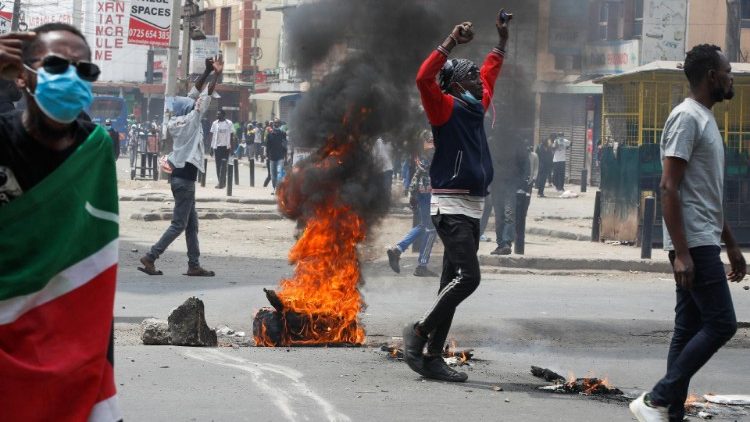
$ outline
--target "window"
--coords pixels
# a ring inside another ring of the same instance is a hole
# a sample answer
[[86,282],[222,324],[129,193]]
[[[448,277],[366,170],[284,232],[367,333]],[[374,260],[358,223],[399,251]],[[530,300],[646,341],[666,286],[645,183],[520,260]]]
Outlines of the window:
[[230,39],[231,9],[231,7],[225,7],[221,9],[220,20],[220,32],[219,37],[220,41],[225,41]]
[[616,0],[607,0],[601,2],[599,8],[599,19],[597,35],[597,40],[615,40],[622,39],[623,34],[622,31],[623,8],[621,2]]
[[215,9],[207,9],[203,17],[203,30],[206,35],[215,35],[216,13]]
[[644,0],[634,0],[634,19],[633,23],[632,36],[635,38],[639,38],[642,36],[643,28],[643,4]]
[[743,20],[750,20],[750,0],[741,0],[740,5],[741,10],[740,12],[742,21]]
[[741,28],[750,28],[750,0],[739,0],[740,16],[740,24]]

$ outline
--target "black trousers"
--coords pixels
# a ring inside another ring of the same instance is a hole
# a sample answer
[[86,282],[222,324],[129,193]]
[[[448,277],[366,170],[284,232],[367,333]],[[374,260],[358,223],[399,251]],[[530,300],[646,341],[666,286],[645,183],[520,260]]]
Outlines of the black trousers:
[[541,165],[538,172],[536,183],[536,187],[539,195],[544,195],[544,190],[548,179],[550,174],[551,166]]
[[444,245],[443,265],[438,296],[434,303],[427,311],[418,325],[420,331],[425,334],[429,333],[429,339],[427,345],[428,355],[441,355],[452,321],[456,309],[459,304],[476,290],[480,282],[480,268],[477,254],[479,245],[479,219],[473,218],[463,215],[453,215],[439,214],[431,217],[437,232]]
[[553,162],[553,183],[556,189],[560,191],[564,190],[566,163],[563,161],[559,162]]
[[216,164],[217,177],[220,186],[225,186],[226,181],[225,179],[226,175],[225,175],[227,163],[229,156],[229,147],[216,147],[214,156]]

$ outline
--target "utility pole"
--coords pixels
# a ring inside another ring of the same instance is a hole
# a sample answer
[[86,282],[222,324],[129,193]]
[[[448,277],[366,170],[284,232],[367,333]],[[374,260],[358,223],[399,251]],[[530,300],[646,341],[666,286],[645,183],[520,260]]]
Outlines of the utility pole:
[[19,29],[20,13],[20,8],[21,4],[20,0],[14,0],[13,7],[11,26],[11,31],[16,33]]
[[82,9],[82,0],[73,0],[73,26],[80,30],[83,30],[82,25],[83,10]]
[[181,60],[182,76],[187,86],[189,86],[190,80],[190,72],[189,68],[190,62],[190,46],[191,22],[192,8],[193,4],[191,0],[186,0],[183,8],[182,9],[182,30],[181,51],[182,49]]
[[[257,20],[258,9],[257,4],[253,1],[253,8],[254,12],[252,28],[254,29],[253,46],[253,63],[252,78],[251,97],[255,94],[256,90],[259,51],[258,50],[258,36],[257,32],[258,26],[258,18]],[[257,117],[257,100],[252,100],[256,102],[254,103],[252,109],[252,120],[255,121]]]
[[170,40],[168,50],[167,71],[165,81],[165,97],[172,97],[176,95],[177,79],[177,66],[179,54],[179,49],[180,43],[179,36],[180,26],[181,4],[180,0],[173,0],[172,9],[172,19],[170,29]]
[[727,14],[726,37],[726,55],[730,62],[737,62],[740,58],[740,41],[741,21],[740,23],[741,4],[739,0],[726,0]]

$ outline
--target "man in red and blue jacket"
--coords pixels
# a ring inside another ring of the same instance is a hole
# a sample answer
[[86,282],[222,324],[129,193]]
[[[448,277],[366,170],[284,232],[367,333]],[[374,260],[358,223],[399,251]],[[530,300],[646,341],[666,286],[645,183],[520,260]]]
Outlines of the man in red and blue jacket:
[[[431,207],[432,220],[445,249],[438,299],[419,322],[408,324],[404,329],[405,360],[411,369],[425,377],[454,382],[465,382],[468,376],[447,366],[441,356],[456,308],[465,299],[479,286],[480,270],[477,254],[479,243],[479,228],[485,197],[493,177],[493,170],[484,127],[484,115],[490,105],[494,91],[494,85],[503,63],[505,47],[509,34],[508,27],[509,15],[501,11],[496,20],[499,42],[488,55],[480,70],[472,61],[464,59],[448,59],[449,52],[457,45],[470,42],[474,35],[470,21],[457,25],[446,39],[422,64],[416,80],[426,114],[432,126],[435,150],[430,172],[432,192]],[[426,343],[427,355],[422,353]],[[439,85],[436,79],[439,73]]]

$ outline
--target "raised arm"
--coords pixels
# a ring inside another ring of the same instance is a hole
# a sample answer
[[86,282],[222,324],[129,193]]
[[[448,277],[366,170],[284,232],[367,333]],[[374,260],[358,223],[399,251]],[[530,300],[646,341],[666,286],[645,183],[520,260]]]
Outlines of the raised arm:
[[440,126],[446,123],[451,115],[453,107],[453,97],[442,92],[436,81],[437,76],[451,51],[456,45],[466,43],[473,39],[473,33],[471,29],[471,23],[466,22],[455,26],[452,32],[422,64],[417,75],[416,82],[427,117],[431,124],[435,126]]
[[221,55],[212,60],[212,69],[214,73],[214,77],[209,84],[208,91],[208,95],[212,95],[214,91],[219,79],[220,79],[223,72],[224,63]]
[[506,44],[509,37],[509,33],[508,24],[512,18],[512,14],[508,14],[502,9],[498,14],[495,22],[498,34],[498,43],[487,56],[480,70],[480,74],[483,84],[484,91],[482,101],[485,110],[487,110],[494,94],[495,84],[496,80],[500,73],[504,60]]

